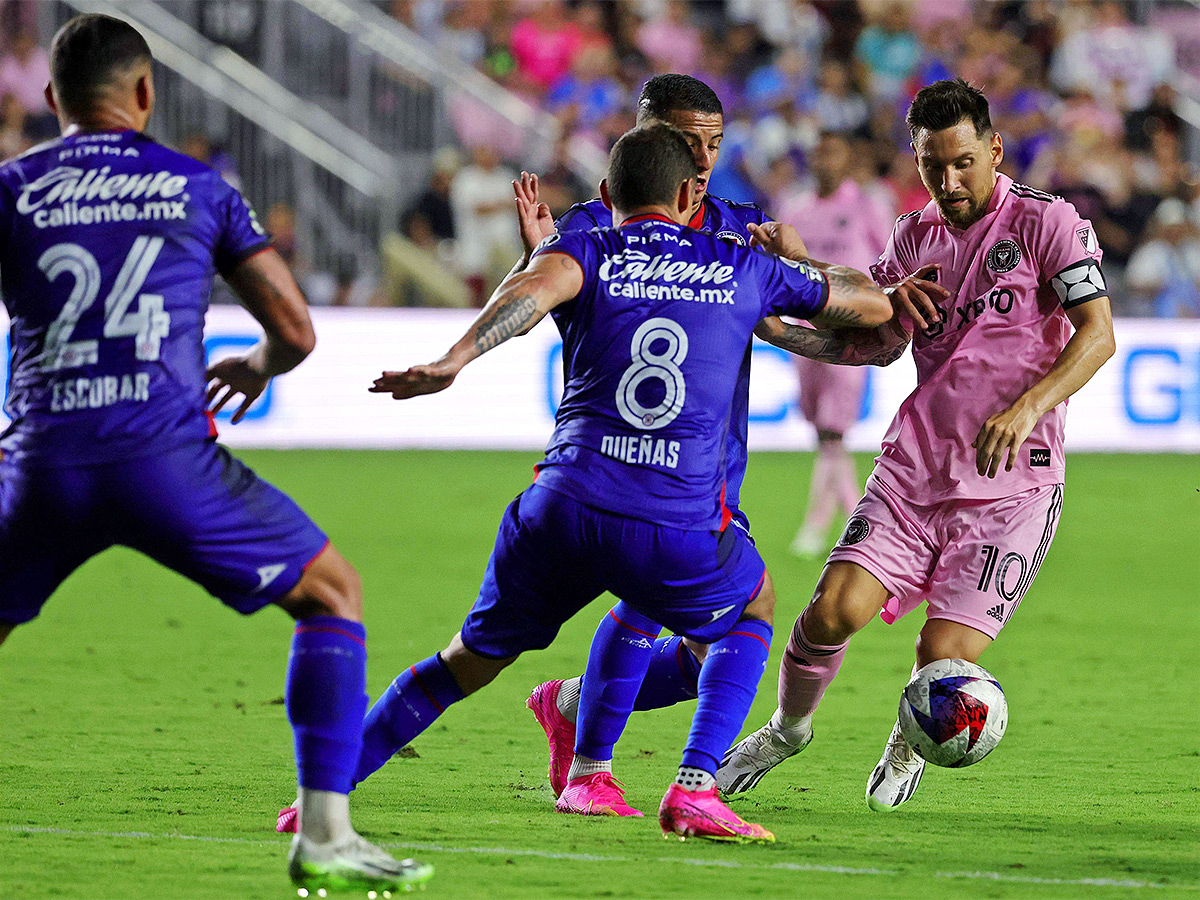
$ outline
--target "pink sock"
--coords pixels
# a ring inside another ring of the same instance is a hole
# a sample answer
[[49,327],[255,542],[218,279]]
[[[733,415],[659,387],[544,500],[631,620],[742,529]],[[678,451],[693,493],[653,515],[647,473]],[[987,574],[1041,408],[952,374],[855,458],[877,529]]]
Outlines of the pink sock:
[[828,527],[833,515],[838,496],[836,490],[837,480],[836,461],[827,450],[827,442],[820,442],[811,480],[808,503],[803,526],[806,531],[822,534]]
[[808,640],[804,635],[803,612],[793,628],[781,662],[778,690],[779,710],[786,716],[798,717],[812,715],[840,668],[848,642],[834,646],[818,645]]

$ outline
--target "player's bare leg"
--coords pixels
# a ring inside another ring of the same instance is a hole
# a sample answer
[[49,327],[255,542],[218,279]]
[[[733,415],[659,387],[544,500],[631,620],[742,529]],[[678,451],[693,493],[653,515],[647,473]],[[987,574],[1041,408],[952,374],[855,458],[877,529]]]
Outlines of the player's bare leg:
[[[912,748],[904,738],[897,722],[894,726],[880,761],[872,772],[867,784],[866,800],[870,808],[876,811],[890,811],[911,799],[920,783],[926,763]],[[931,618],[926,621],[916,642],[916,662],[913,672],[936,660],[957,658],[975,662],[991,642],[991,637],[969,626],[948,619]]]
[[[716,777],[712,770],[688,765],[689,759],[698,759],[696,743],[697,724],[707,712],[706,705],[717,699],[734,707],[738,698],[720,683],[739,682],[746,674],[737,664],[728,665],[729,659],[754,649],[753,639],[763,640],[760,630],[769,643],[775,603],[774,587],[765,582],[763,589],[747,608],[731,632],[715,643],[716,651],[703,673],[700,700],[682,765],[674,782],[659,805],[659,821],[665,837],[676,835],[682,840],[691,836],[717,841],[742,843],[775,841],[774,835],[762,826],[745,821],[725,805],[718,795]],[[743,722],[757,684],[757,678],[740,712]],[[724,666],[719,673],[712,666]],[[715,755],[711,763],[716,767]]]
[[501,672],[515,661],[517,657],[497,659],[483,656],[468,649],[463,642],[460,634],[456,634],[447,647],[439,654],[465,696],[469,696],[481,688],[491,683]]
[[775,766],[804,749],[812,739],[812,716],[840,667],[850,637],[872,620],[888,598],[888,591],[869,571],[853,563],[835,562],[827,565],[818,583],[813,599],[795,623],[781,662],[779,678],[779,707],[766,725],[742,739],[727,753],[717,774],[717,783],[722,793],[731,796],[750,790]]
[[992,641],[990,636],[972,627],[952,620],[937,618],[928,618],[921,631],[915,645],[918,669],[940,659],[962,659],[975,664]]
[[[362,585],[360,576],[337,550],[329,545],[309,566],[298,584],[276,603],[297,620],[297,636],[289,665],[288,712],[297,733],[297,757],[301,782],[296,809],[298,831],[289,851],[289,873],[294,883],[305,888],[385,890],[425,883],[433,874],[433,868],[410,859],[398,861],[357,834],[350,821],[347,778],[344,790],[313,788],[309,767],[317,768],[312,757],[322,755],[308,744],[315,737],[315,745],[357,734],[359,741],[350,740],[355,758],[349,765],[351,775],[361,738],[361,707],[350,707],[321,677],[345,678],[358,686],[353,691],[362,695],[365,666],[365,652],[355,661],[346,658],[346,649],[335,643],[361,644]],[[322,656],[344,659],[330,665]],[[315,657],[310,664],[303,656]]]

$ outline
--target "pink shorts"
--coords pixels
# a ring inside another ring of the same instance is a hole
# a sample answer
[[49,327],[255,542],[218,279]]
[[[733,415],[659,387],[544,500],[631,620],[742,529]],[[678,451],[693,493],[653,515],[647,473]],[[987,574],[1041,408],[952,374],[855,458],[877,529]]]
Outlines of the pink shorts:
[[865,367],[844,366],[818,362],[801,357],[797,360],[800,388],[800,408],[804,418],[818,430],[845,434],[858,419],[867,375]]
[[1062,509],[1063,485],[1043,485],[1001,499],[954,500],[923,506],[907,501],[873,474],[839,541],[829,556],[829,562],[853,562],[868,570],[891,594],[880,615],[889,624],[916,608],[923,600],[928,603],[927,617],[956,621],[995,637],[1012,616],[1033,581],[1053,539]]

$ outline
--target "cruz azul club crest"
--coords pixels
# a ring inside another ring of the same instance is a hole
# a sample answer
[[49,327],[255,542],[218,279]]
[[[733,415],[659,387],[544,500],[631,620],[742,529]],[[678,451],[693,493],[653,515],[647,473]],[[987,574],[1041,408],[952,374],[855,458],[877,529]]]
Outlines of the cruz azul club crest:
[[1017,244],[1012,239],[1002,239],[992,246],[988,252],[986,260],[988,267],[997,273],[1006,273],[1017,267],[1021,258],[1021,253]]

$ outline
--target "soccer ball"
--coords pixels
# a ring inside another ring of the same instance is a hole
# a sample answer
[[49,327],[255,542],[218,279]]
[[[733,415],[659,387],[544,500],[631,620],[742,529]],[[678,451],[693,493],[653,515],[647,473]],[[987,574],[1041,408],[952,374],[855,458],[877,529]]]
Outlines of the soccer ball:
[[944,659],[933,662],[919,670],[903,691],[899,707],[899,723],[902,734],[915,752],[929,762],[942,767],[965,767],[980,761],[997,746],[1005,731],[1008,715],[1006,698],[999,684],[989,672],[976,664],[960,659]]

